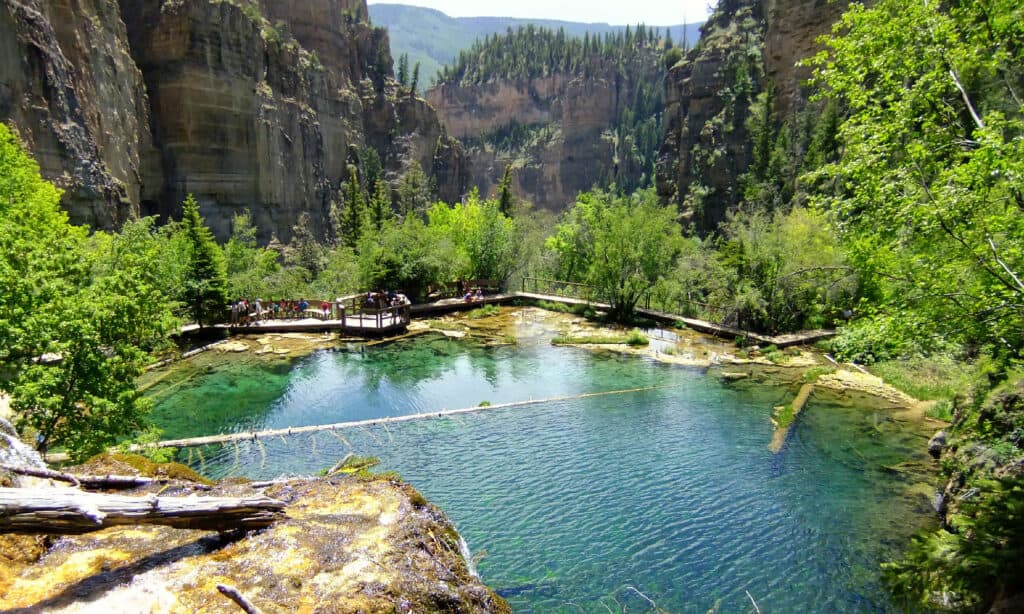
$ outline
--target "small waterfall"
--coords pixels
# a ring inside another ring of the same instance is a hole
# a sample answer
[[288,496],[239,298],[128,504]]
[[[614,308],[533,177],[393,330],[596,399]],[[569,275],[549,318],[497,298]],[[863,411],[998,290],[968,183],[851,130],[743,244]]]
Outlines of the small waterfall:
[[46,464],[38,453],[19,439],[15,428],[6,420],[0,417],[0,464],[4,464],[25,467],[46,468]]
[[469,572],[472,577],[479,579],[479,574],[467,543],[461,535],[459,537],[459,550],[466,563]]

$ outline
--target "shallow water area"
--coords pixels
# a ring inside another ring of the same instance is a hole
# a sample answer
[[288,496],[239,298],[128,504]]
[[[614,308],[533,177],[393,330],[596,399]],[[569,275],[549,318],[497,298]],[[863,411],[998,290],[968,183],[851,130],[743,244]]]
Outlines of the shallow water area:
[[[428,334],[374,347],[348,346],[287,359],[237,355],[203,355],[187,378],[166,377],[149,389],[167,437],[334,422],[619,389],[659,388],[631,393],[555,401],[528,406],[182,451],[180,457],[213,477],[237,475],[266,479],[284,473],[315,473],[350,453],[380,456],[383,469],[394,469],[449,515],[478,557],[482,579],[504,595],[518,612],[650,611],[649,599],[670,612],[751,611],[747,590],[763,611],[889,611],[893,609],[878,581],[878,563],[897,554],[911,532],[930,518],[921,473],[893,470],[911,463],[927,467],[926,427],[884,406],[823,394],[813,396],[779,455],[769,452],[771,408],[792,398],[794,385],[747,381],[730,384],[704,371],[631,356],[550,345],[549,339],[565,321],[534,310],[517,310],[491,322],[466,322],[470,334],[463,340]],[[519,342],[495,346],[472,337],[481,329]]]

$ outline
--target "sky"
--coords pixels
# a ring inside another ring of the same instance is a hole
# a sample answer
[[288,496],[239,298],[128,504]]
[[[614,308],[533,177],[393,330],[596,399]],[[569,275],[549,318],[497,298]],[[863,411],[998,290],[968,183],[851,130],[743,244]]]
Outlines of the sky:
[[705,20],[715,0],[593,0],[589,1],[571,0],[369,0],[369,4],[404,4],[434,8],[452,17],[491,16],[548,19],[618,25],[642,23],[652,26],[674,25]]

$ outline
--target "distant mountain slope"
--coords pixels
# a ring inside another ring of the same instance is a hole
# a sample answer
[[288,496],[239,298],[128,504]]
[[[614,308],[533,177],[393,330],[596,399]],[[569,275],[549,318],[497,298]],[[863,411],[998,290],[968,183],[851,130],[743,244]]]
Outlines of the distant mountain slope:
[[[523,19],[507,17],[480,17],[452,18],[441,12],[433,9],[397,4],[369,4],[369,13],[373,24],[389,29],[392,56],[397,59],[403,53],[409,54],[410,68],[418,61],[421,65],[422,84],[426,85],[432,82],[442,66],[454,60],[460,50],[467,49],[476,39],[531,23],[551,29],[564,28],[567,35],[582,37],[585,32],[602,34],[624,30],[626,26],[613,26],[603,23],[587,23],[537,19]],[[685,40],[692,46],[698,40],[700,23],[692,23],[685,26]],[[684,40],[684,25],[671,26],[671,38],[678,44]],[[658,29],[664,31],[664,25]]]

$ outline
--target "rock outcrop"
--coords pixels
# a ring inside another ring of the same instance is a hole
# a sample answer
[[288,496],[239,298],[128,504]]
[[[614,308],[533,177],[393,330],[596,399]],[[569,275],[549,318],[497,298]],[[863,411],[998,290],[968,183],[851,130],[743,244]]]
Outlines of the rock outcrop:
[[702,29],[700,41],[666,76],[665,138],[658,159],[657,184],[661,200],[678,204],[682,213],[702,235],[713,232],[742,198],[739,180],[753,162],[752,140],[748,121],[751,105],[760,93],[771,89],[775,119],[781,123],[803,108],[808,93],[802,85],[810,72],[796,63],[817,51],[816,38],[828,31],[849,2],[782,0],[722,0]]
[[811,75],[810,67],[797,66],[800,61],[813,55],[820,48],[816,41],[822,35],[827,34],[848,6],[848,0],[817,0],[805,1],[783,0],[764,0],[764,11],[766,26],[763,52],[766,76],[774,89],[774,110],[782,118],[803,106],[809,93],[803,84]]
[[686,221],[692,222],[696,230],[703,234],[713,231],[725,217],[725,213],[739,202],[738,178],[752,162],[751,141],[746,121],[752,101],[763,87],[762,47],[764,38],[764,20],[761,0],[722,0],[702,28],[700,42],[684,59],[669,70],[666,80],[665,138],[659,155],[657,180],[658,192],[663,200],[677,203]]
[[13,126],[35,157],[46,177],[64,190],[64,203],[73,221],[97,227],[111,228],[138,214],[146,162],[152,151],[147,98],[142,76],[128,51],[127,36],[117,0],[3,0],[0,4],[0,120]]
[[199,0],[79,1],[5,0],[0,16],[0,43],[6,50],[0,66],[0,117],[16,126],[40,164],[43,174],[66,189],[64,200],[73,221],[109,229],[138,213],[174,217],[187,193],[194,193],[209,224],[221,239],[230,233],[231,214],[250,208],[262,239],[288,239],[300,215],[307,212],[315,225],[322,225],[340,183],[347,178],[346,159],[351,145],[377,147],[387,170],[396,174],[416,160],[425,170],[441,169],[436,179],[441,197],[456,199],[468,185],[463,151],[446,134],[426,101],[400,93],[393,78],[386,31],[366,23],[366,0],[308,0],[300,3]]
[[[576,72],[557,72],[533,78],[493,78],[484,83],[444,83],[428,91],[426,97],[452,136],[462,140],[472,165],[471,175],[473,184],[485,196],[494,195],[507,165],[513,169],[513,192],[537,207],[557,211],[569,208],[578,193],[613,182],[631,188],[645,181],[644,172],[631,156],[632,143],[620,130],[622,116],[635,104],[638,86],[659,81],[663,75],[659,56],[650,48],[639,50],[626,68],[618,70],[613,62]],[[660,118],[661,105],[659,96],[653,116]]]
[[[161,489],[165,495],[186,496],[201,488],[201,495],[239,496],[259,492],[288,503],[286,518],[259,532],[218,533],[151,526],[109,528],[85,535],[55,539],[48,545],[26,536],[0,537],[0,557],[10,550],[0,577],[0,609],[57,612],[81,611],[84,602],[90,611],[123,611],[127,603],[132,611],[161,612],[234,612],[238,608],[217,590],[217,584],[231,585],[263,612],[436,612],[509,613],[508,604],[478,580],[461,552],[459,535],[442,513],[408,485],[394,479],[363,474],[285,481],[257,490],[239,479],[208,487],[188,480],[183,467],[148,465],[159,475],[179,474],[166,483],[133,491],[139,495]],[[132,459],[101,458],[80,469],[83,474],[134,473],[142,465]]]

